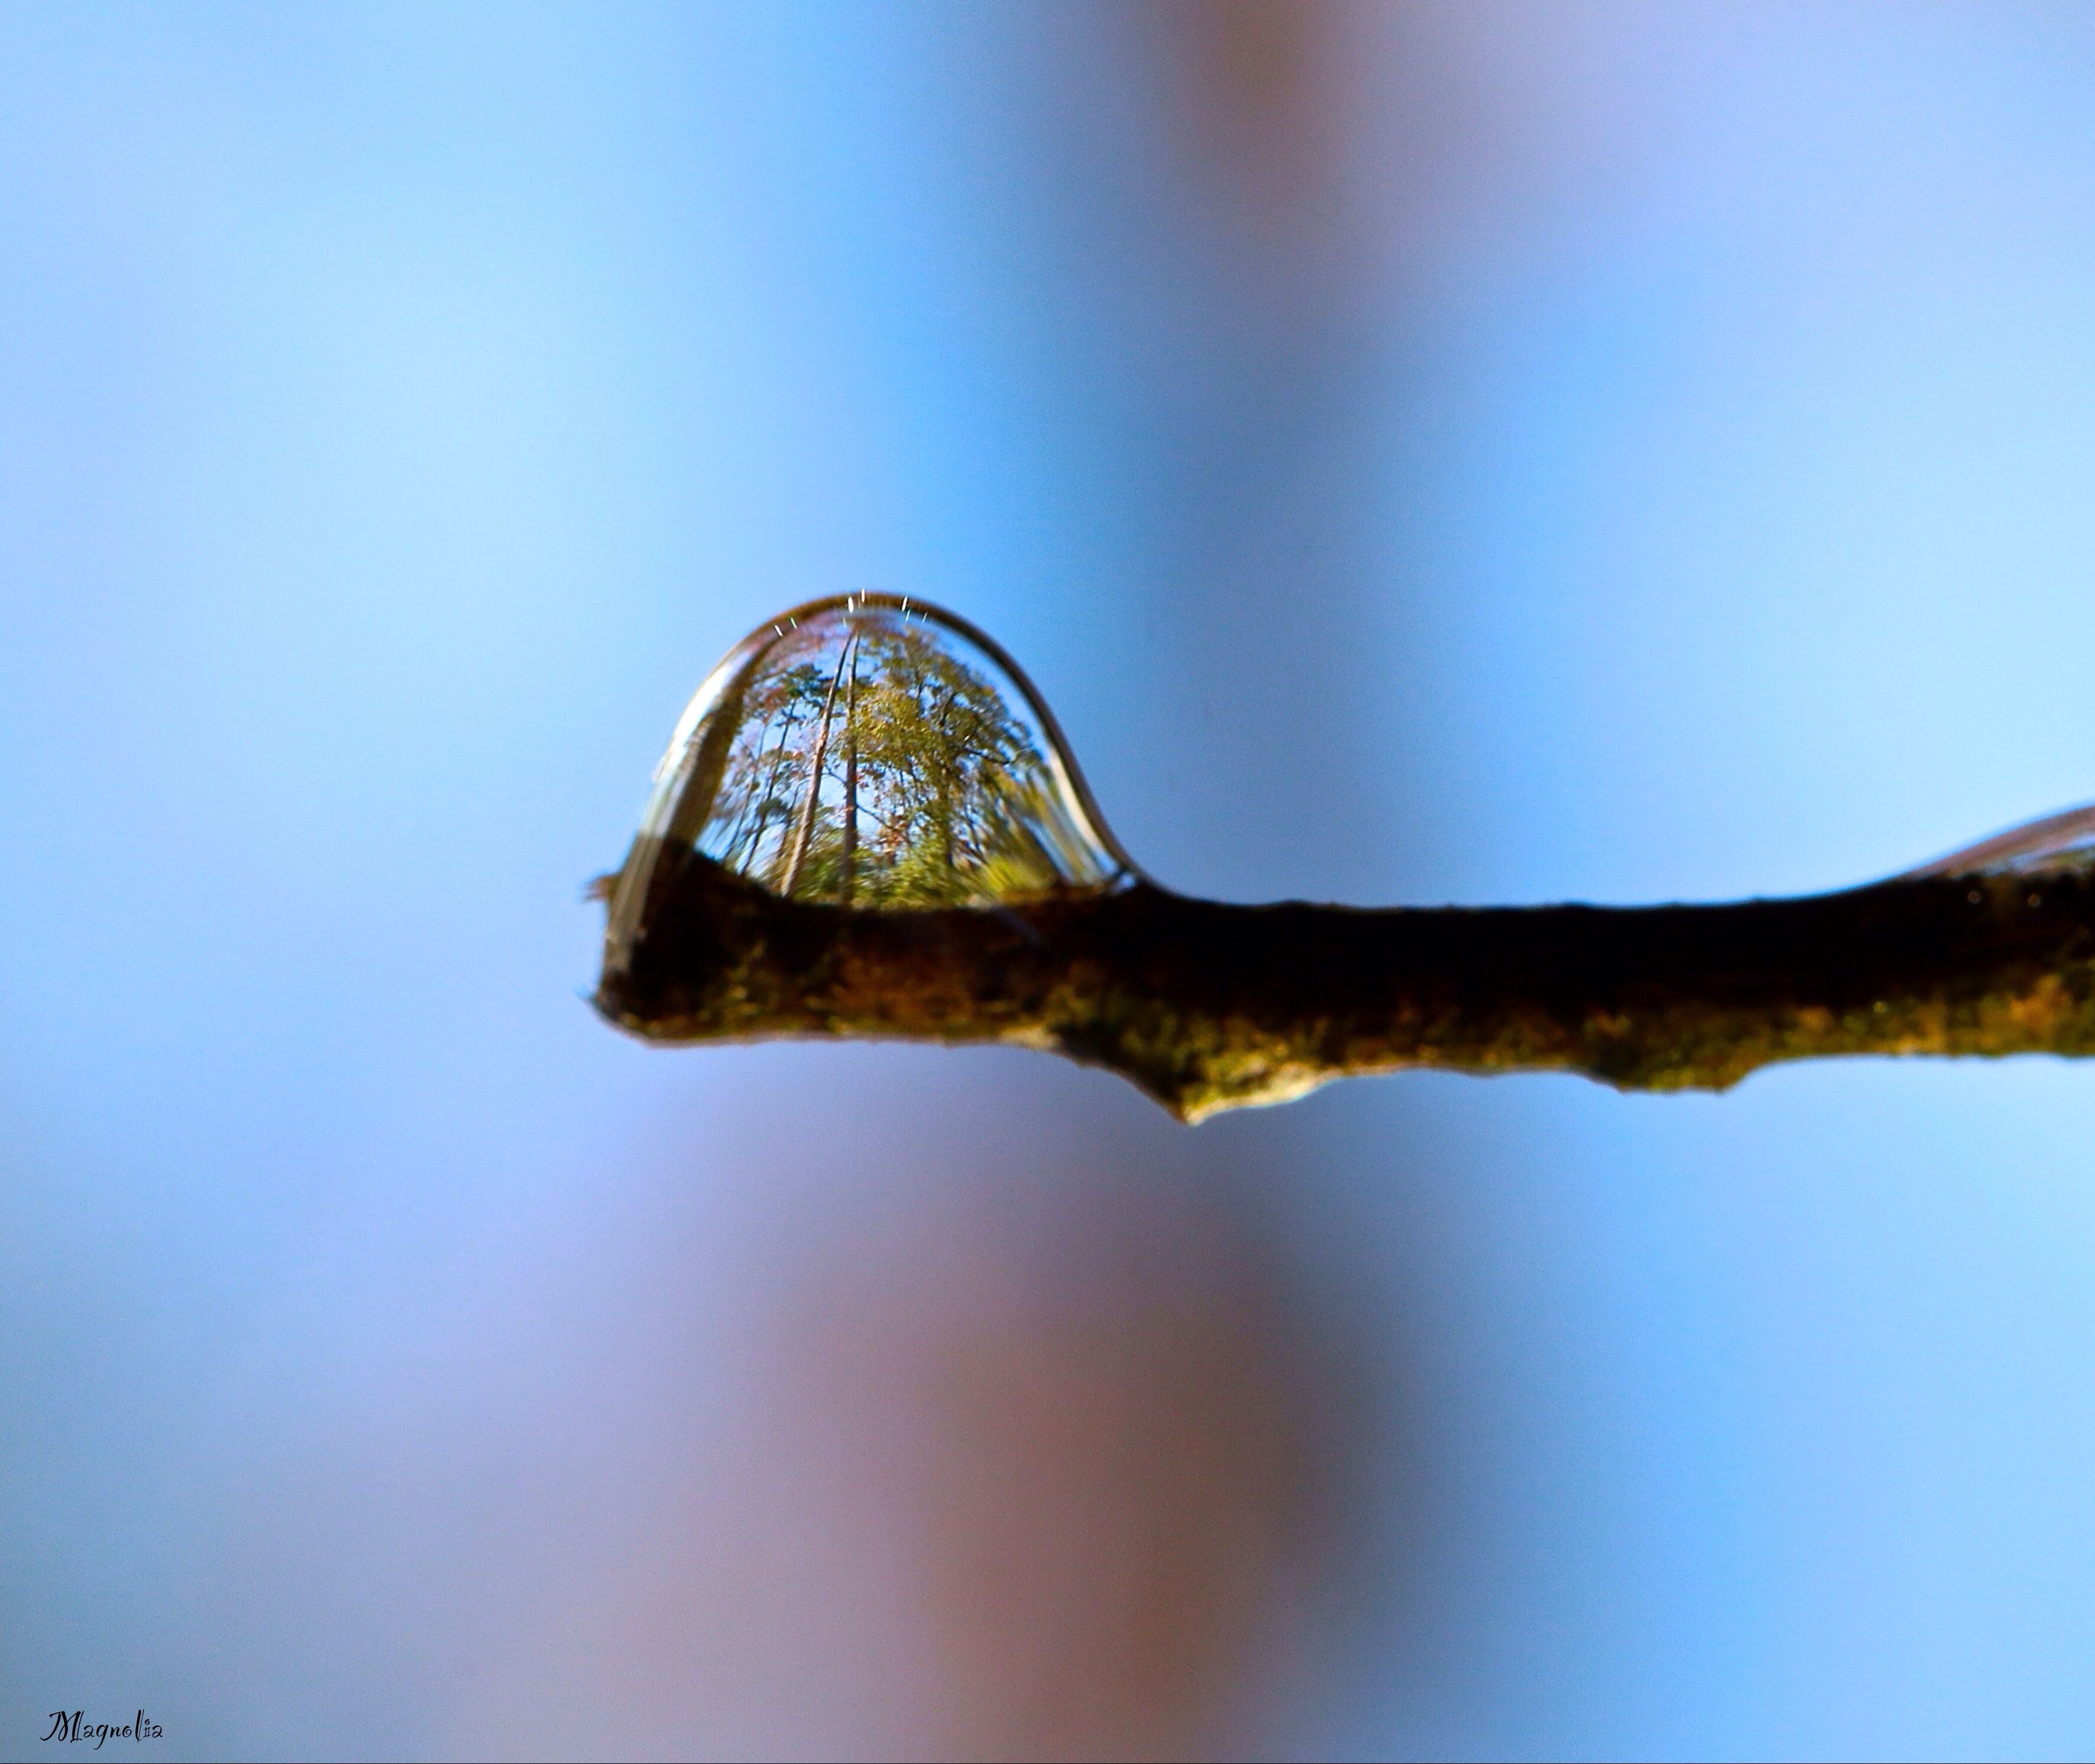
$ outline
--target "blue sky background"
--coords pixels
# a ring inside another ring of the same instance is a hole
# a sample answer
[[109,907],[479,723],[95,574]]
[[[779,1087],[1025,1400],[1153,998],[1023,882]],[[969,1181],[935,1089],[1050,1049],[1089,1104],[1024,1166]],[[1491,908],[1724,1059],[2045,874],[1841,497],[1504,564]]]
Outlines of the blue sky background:
[[1391,1078],[1185,1131],[1111,1079],[1017,1052],[803,1045],[664,1055],[612,1034],[584,1007],[601,925],[580,886],[617,860],[680,705],[721,651],[786,603],[858,587],[936,599],[994,632],[1047,693],[1123,842],[1161,880],[1196,893],[1396,901],[1705,899],[1842,885],[2095,795],[2095,31],[2075,8],[1465,5],[1265,14],[1239,8],[11,9],[0,24],[0,1752],[38,1757],[50,1709],[162,1722],[161,1757],[830,1754],[2077,1755],[2095,1744],[2095,1071],[2060,1064],[1831,1064],[1764,1073],[1725,1098],[1625,1098],[1566,1078]]

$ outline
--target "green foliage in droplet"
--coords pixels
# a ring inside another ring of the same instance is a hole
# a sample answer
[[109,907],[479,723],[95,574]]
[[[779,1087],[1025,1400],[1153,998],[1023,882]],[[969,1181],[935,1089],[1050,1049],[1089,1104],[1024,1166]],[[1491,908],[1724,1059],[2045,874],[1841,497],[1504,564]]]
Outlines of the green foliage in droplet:
[[895,621],[873,621],[813,628],[751,680],[740,701],[742,716],[700,843],[724,865],[791,898],[878,908],[929,908],[1010,901],[1104,878],[1102,857],[1067,813],[1052,764],[995,682],[958,656],[941,632]]

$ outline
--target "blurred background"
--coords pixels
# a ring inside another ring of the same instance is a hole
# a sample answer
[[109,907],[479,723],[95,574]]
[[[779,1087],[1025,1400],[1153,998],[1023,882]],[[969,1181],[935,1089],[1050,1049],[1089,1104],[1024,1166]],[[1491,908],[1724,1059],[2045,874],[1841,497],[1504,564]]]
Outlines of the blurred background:
[[602,921],[581,886],[617,861],[681,704],[721,651],[785,604],[856,588],[928,596],[986,625],[1042,685],[1126,844],[1163,882],[1209,895],[1414,903],[1722,898],[1858,882],[2095,792],[2095,22],[2079,7],[1199,4],[6,9],[0,24],[0,1749],[41,1757],[50,1710],[160,1723],[162,1757],[2084,1755],[2095,1743],[2095,1069],[2060,1064],[1838,1063],[1763,1073],[1727,1097],[1622,1097],[1570,1078],[1400,1075],[1185,1130],[1111,1078],[1018,1052],[806,1045],[663,1052],[621,1039],[586,1008]]

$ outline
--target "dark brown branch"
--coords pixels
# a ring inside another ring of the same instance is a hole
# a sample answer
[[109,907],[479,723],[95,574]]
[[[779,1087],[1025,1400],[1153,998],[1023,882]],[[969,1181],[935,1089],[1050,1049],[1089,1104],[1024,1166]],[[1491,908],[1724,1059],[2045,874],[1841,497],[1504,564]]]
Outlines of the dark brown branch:
[[1628,1089],[1723,1088],[1772,1061],[1842,1054],[2095,1052],[2095,883],[2080,875],[1904,879],[1822,896],[1700,906],[1364,910],[1296,903],[1249,908],[1184,898],[1143,883],[1108,895],[1074,894],[1001,909],[855,910],[783,900],[687,850],[660,855],[637,935],[609,947],[596,1005],[614,1023],[654,1042],[681,1043],[806,1034],[1008,1043],[1052,1051],[1117,1071],[1189,1122],[1231,1107],[1288,1100],[1335,1077],[1423,1066],[1473,1071],[1569,1070]]

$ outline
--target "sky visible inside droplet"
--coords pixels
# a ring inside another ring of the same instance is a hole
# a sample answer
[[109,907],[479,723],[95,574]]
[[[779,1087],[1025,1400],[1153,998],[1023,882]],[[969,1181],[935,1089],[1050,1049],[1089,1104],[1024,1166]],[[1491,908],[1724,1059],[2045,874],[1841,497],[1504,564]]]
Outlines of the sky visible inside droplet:
[[586,1008],[603,920],[581,886],[621,859],[678,708],[725,647],[788,604],[855,589],[922,594],[988,629],[1041,686],[1130,853],[1165,883],[1235,899],[1635,900],[1806,891],[1884,874],[2095,793],[2095,40],[2071,8],[1410,8],[31,9],[0,12],[0,1723],[23,1755],[60,1705],[163,1725],[156,1756],[2084,1754],[2094,1742],[2092,1066],[1831,1064],[1758,1075],[1730,1098],[1625,1098],[1565,1078],[1378,1080],[1186,1133],[1114,1080],[1021,1052],[799,1045],[670,1054],[616,1037]]

